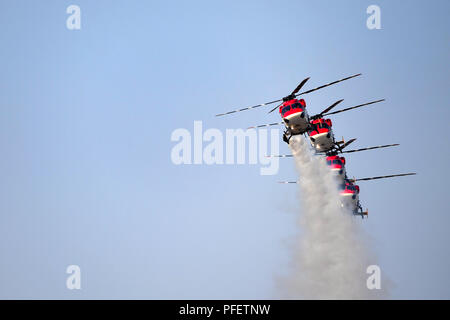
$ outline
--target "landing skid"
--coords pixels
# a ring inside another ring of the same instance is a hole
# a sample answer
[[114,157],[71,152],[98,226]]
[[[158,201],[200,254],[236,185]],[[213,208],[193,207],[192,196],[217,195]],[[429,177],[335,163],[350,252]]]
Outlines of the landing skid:
[[358,201],[357,209],[354,211],[354,215],[360,215],[363,220],[365,216],[366,217],[368,218],[368,210],[364,211],[363,210],[361,205]]

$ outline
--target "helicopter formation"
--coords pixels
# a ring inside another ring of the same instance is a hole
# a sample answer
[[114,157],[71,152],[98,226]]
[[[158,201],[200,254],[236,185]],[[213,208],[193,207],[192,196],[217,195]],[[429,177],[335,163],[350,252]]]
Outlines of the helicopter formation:
[[[310,116],[307,111],[305,100],[298,97],[335,84],[360,76],[360,73],[305,91],[299,92],[310,78],[305,78],[288,96],[265,103],[218,114],[215,116],[222,116],[253,109],[266,106],[271,104],[280,103],[268,112],[270,113],[278,109],[282,122],[278,122],[250,127],[249,128],[259,128],[277,125],[284,125],[283,141],[289,144],[291,137],[297,135],[304,135],[310,142],[316,154],[324,155],[328,166],[336,178],[338,182],[341,200],[341,206],[347,208],[354,214],[363,217],[368,216],[368,210],[363,211],[359,198],[360,188],[356,183],[357,182],[412,175],[417,173],[406,173],[355,179],[351,179],[347,176],[346,163],[346,159],[338,154],[350,153],[397,146],[400,144],[392,144],[369,147],[351,150],[343,150],[357,139],[351,139],[345,143],[344,139],[336,141],[333,131],[331,119],[325,118],[331,115],[378,103],[385,101],[385,99],[381,99],[364,103],[350,107],[331,112],[330,111],[344,101],[342,99],[335,102],[318,114]],[[293,155],[273,155],[269,157],[293,157]],[[279,183],[298,183],[298,181],[282,181]]]

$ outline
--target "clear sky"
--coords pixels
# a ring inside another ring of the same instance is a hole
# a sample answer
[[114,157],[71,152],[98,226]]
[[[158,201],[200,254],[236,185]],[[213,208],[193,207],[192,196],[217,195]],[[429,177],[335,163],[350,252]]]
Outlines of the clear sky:
[[[418,172],[418,176],[360,183],[363,208],[369,207],[369,219],[361,222],[372,239],[382,273],[394,282],[393,298],[450,298],[450,244],[447,192],[449,176],[449,39],[449,1],[141,1],[36,1],[10,0],[0,2],[0,174],[0,298],[249,298],[276,298],[275,277],[285,272],[289,259],[288,241],[295,233],[295,213],[300,207],[295,186],[275,184],[276,180],[297,178],[291,159],[282,160],[278,176],[260,176],[259,165],[174,165],[170,159],[172,131],[180,127],[193,131],[193,120],[202,120],[204,128],[240,128],[279,120],[277,113],[267,115],[268,108],[215,119],[214,114],[274,99],[289,93],[304,77],[311,77],[306,89],[359,72],[364,76],[305,96],[311,114],[344,97],[343,107],[385,97],[385,103],[333,116],[336,137],[357,138],[356,147],[400,142],[399,148],[357,153],[347,156],[349,175],[359,177],[413,171]],[[74,264],[81,266],[81,290],[66,289],[66,266]],[[73,3],[81,7],[81,30],[66,29],[67,7]],[[373,3],[381,7],[381,30],[368,30],[366,8]],[[287,145],[281,145],[281,152],[288,153]]]

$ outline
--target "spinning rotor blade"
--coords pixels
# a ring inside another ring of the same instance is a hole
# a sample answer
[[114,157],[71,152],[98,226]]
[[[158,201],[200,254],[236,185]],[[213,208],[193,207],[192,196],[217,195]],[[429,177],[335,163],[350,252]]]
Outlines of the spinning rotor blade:
[[359,74],[353,75],[336,81],[320,86],[313,89],[308,90],[295,95],[297,96],[305,94],[321,89],[332,85],[355,77],[362,75],[361,74],[360,72]]
[[388,145],[383,145],[371,147],[364,148],[351,150],[341,152],[344,153],[349,153],[362,151],[375,149],[379,148],[383,148],[395,146],[397,146],[400,144],[392,144]]
[[354,139],[351,139],[345,143],[341,146],[339,148],[341,151],[350,144],[354,142],[356,139],[357,138],[352,138]]
[[327,108],[320,113],[311,117],[311,119],[316,119],[321,118],[321,117],[332,109],[337,105],[343,101],[345,100],[343,99],[337,101]]
[[234,113],[248,110],[264,106],[272,104],[278,102],[282,101],[284,99],[280,99],[276,100],[269,102],[257,105],[244,108],[235,110],[220,114],[215,115],[217,116],[221,116],[230,114]]
[[293,155],[291,154],[288,154],[284,155],[269,155],[265,157],[272,158],[282,158],[289,157],[293,157]]
[[277,109],[277,108],[281,106],[281,103],[279,106],[278,104],[275,108],[271,109],[268,113],[270,113]]
[[[309,79],[309,78],[304,79],[291,94],[292,98],[294,98],[297,96],[309,93],[326,87],[335,84],[361,75],[362,74],[357,74],[326,84],[310,90],[299,93],[297,93]],[[282,98],[265,103],[252,106],[223,113],[215,115],[218,116],[222,116],[230,114],[248,110],[261,107],[275,103],[283,101],[283,98]],[[273,112],[276,108],[275,108],[268,113]]]
[[[353,109],[359,108],[364,106],[380,102],[385,101],[385,99],[380,99],[382,100],[378,100],[366,103],[351,107],[347,108],[332,112],[325,114],[321,114],[325,116],[326,116],[330,115],[335,114],[346,111]],[[325,113],[324,111],[323,113]]]
[[247,129],[259,128],[264,127],[273,126],[277,125],[284,124],[283,122],[276,122],[278,123],[273,123],[261,125],[249,127]]
[[[399,146],[399,144],[390,144],[388,145],[384,145],[369,147],[351,150],[345,151],[340,152],[343,153],[350,153],[363,151],[376,149],[379,148],[384,148],[396,146]],[[285,154],[281,155],[271,155],[265,156],[271,158],[277,158],[275,157],[282,158],[293,157],[293,155],[291,154]],[[351,143],[350,141],[349,143]]]
[[306,78],[294,89],[294,91],[290,94],[293,95],[294,95],[298,93],[298,92],[310,78],[310,77]]
[[343,101],[344,101],[344,99],[340,99],[342,100],[339,100],[334,103],[330,106],[321,112],[320,115],[322,115],[328,112],[332,109],[337,105]]
[[280,181],[277,183],[288,184],[296,184],[300,182],[296,181]]
[[381,176],[366,178],[357,179],[353,179],[351,180],[355,182],[358,181],[365,181],[378,179],[389,178],[402,176],[415,175],[417,174],[415,173],[405,173],[403,174],[397,174],[393,175]]

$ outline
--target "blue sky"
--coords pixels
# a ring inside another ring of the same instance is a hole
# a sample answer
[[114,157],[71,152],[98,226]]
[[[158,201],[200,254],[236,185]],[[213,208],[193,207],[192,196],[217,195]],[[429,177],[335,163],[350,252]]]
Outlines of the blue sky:
[[[297,177],[292,161],[284,159],[277,176],[260,176],[258,165],[205,165],[175,166],[170,159],[172,131],[180,127],[193,131],[193,120],[202,120],[204,128],[245,128],[251,125],[277,121],[278,115],[255,110],[223,118],[213,118],[218,113],[284,96],[304,78],[310,75],[309,88],[359,72],[364,76],[305,96],[312,115],[340,98],[348,106],[385,97],[386,103],[333,116],[336,137],[357,138],[356,147],[400,142],[401,147],[348,155],[348,173],[357,177],[412,171],[419,173],[413,177],[361,183],[361,199],[371,217],[362,223],[373,242],[382,272],[395,283],[392,298],[450,298],[449,213],[446,197],[449,157],[448,144],[449,26],[447,1],[343,1],[248,1],[240,2],[218,1],[161,2],[139,1],[53,1],[2,1],[0,5],[0,43],[0,147],[2,151],[0,195],[0,298],[179,298],[276,298],[275,277],[286,271],[290,255],[286,244],[295,233],[295,212],[299,210],[296,187],[280,185],[274,182]],[[81,266],[82,290],[67,290],[65,268],[72,263]],[[66,8],[73,3],[81,7],[81,30],[70,31],[66,27]],[[381,30],[368,30],[366,8],[373,3],[381,6]],[[287,153],[288,147],[282,144],[281,151]]]

